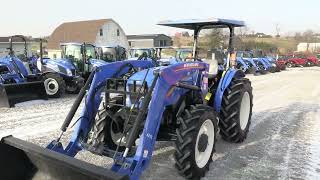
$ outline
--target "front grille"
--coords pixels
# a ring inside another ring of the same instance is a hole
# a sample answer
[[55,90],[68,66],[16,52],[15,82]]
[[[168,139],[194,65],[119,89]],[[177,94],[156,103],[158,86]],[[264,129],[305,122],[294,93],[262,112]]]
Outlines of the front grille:
[[[133,84],[129,84],[129,86],[128,84],[129,90],[132,94],[130,94],[130,100],[132,104],[139,100],[138,97],[139,95],[140,97],[140,98],[145,95],[148,91],[148,87],[146,81],[143,85],[139,84],[137,84],[137,81],[134,81]],[[139,82],[141,83],[141,81]]]
[[74,69],[71,70],[73,76],[77,75],[76,74],[76,70]]
[[67,74],[67,72],[65,68],[59,65],[58,66],[59,72],[64,73],[62,74]]
[[[124,100],[126,100],[123,105],[131,106],[135,102],[140,100],[140,98],[145,96],[145,95],[148,91],[147,83],[146,82],[142,85],[141,86],[141,81],[137,81],[131,80],[130,81],[122,79],[110,78],[111,79],[106,79],[105,94],[106,105],[110,104],[110,102],[112,94],[117,94],[123,97]],[[139,99],[137,98],[140,97]]]

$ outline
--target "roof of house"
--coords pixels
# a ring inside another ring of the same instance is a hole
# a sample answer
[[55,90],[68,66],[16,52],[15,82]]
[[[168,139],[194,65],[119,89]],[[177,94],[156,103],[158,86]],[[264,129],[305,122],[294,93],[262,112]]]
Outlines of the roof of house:
[[102,26],[106,23],[111,21],[115,23],[117,23],[111,19],[100,19],[98,20],[79,21],[75,22],[68,22],[64,23],[57,27],[51,35],[48,41],[48,49],[59,49],[60,43],[69,42],[77,42],[81,43],[83,42],[95,44],[96,36]]
[[165,36],[171,38],[171,37],[164,34],[142,34],[140,35],[127,35],[127,38],[128,40],[133,39],[154,39],[160,36]]

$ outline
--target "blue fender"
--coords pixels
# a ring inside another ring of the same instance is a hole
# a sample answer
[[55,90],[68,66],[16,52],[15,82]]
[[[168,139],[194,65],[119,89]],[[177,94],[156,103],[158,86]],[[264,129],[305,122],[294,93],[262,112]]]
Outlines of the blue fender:
[[237,63],[240,63],[244,68],[245,73],[249,68],[249,67],[244,60],[245,59],[243,59],[239,57],[236,58]]
[[253,58],[243,58],[243,60],[248,61],[249,64],[251,64],[251,66],[255,68],[257,73],[259,70],[260,72],[260,69],[257,65]]
[[[14,56],[15,57],[6,56],[2,58],[0,58],[0,63],[7,66],[10,71],[11,71],[11,75],[18,74],[17,70],[19,70],[22,75],[26,77],[28,76],[28,72],[22,61],[18,58]],[[19,81],[23,82],[24,80],[23,79],[19,80]],[[15,62],[16,66],[14,64]]]
[[264,58],[254,58],[254,61],[260,62],[263,66],[265,70],[268,70],[269,66],[268,65],[263,59]]
[[224,93],[227,88],[230,84],[233,78],[241,78],[245,77],[245,73],[243,71],[235,69],[232,68],[227,71],[224,71],[221,79],[218,86],[217,90],[215,94],[214,103],[214,109],[219,113],[221,109],[222,99]]

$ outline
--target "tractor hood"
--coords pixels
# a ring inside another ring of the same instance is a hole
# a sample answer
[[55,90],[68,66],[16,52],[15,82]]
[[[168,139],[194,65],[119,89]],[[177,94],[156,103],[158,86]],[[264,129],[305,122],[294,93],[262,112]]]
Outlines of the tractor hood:
[[133,81],[137,81],[137,85],[141,85],[143,80],[144,80],[145,76],[146,76],[146,81],[148,86],[151,86],[151,84],[154,78],[154,73],[153,75],[154,70],[159,69],[165,68],[163,67],[152,67],[154,68],[149,68],[149,73],[148,71],[147,77],[146,74],[148,70],[148,69],[143,70],[138,72],[134,74],[129,78],[127,83],[128,85],[133,84]]
[[105,65],[109,63],[107,62],[102,60],[96,59],[90,59],[89,61],[92,66],[95,67]]
[[181,62],[181,61],[173,57],[171,58],[164,58],[157,60],[157,61],[160,66],[164,66],[171,65]]
[[53,59],[55,60],[49,59],[44,59],[45,66],[49,72],[50,70],[67,76],[71,76],[75,75],[76,68],[70,60],[66,59]]
[[[22,61],[18,58],[14,56],[15,57],[6,56],[1,58],[0,59],[0,63],[7,66],[11,71],[15,71],[16,73],[20,72],[24,77],[28,76],[28,72]],[[12,60],[14,60],[14,61],[16,65],[16,67],[14,64]]]
[[[162,67],[155,67],[143,70],[136,73],[131,76],[127,81],[126,88],[128,92],[136,92],[140,89],[144,79],[145,79],[147,84],[147,88],[149,88],[151,85],[154,78],[154,72],[156,69],[160,69],[164,68],[164,66]],[[137,99],[128,95],[126,98],[126,106],[128,107],[132,106],[132,105]],[[139,108],[142,104],[142,99],[140,99],[138,104]],[[134,88],[134,82],[136,82],[136,88]]]

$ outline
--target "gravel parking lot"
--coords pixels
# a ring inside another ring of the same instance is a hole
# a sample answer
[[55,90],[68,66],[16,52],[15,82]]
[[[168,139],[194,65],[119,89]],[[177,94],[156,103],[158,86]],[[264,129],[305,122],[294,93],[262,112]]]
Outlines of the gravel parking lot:
[[[320,67],[311,67],[309,68],[294,68],[278,73],[256,76],[248,75],[252,82],[254,97],[252,124],[246,141],[240,144],[227,143],[219,137],[213,162],[205,179],[303,179],[320,179],[320,173],[320,84]],[[0,109],[0,137],[11,134],[19,138],[44,146],[58,136],[60,127],[70,108],[75,98],[72,94],[63,98],[46,101],[36,101],[23,103],[12,109]],[[171,143],[158,143],[152,163],[143,176],[144,179],[182,179],[175,170],[174,165],[173,153],[174,149]],[[86,152],[78,153],[77,158],[99,165],[106,166],[110,165],[111,159],[98,157]],[[63,141],[66,142],[71,131],[68,131]]]

